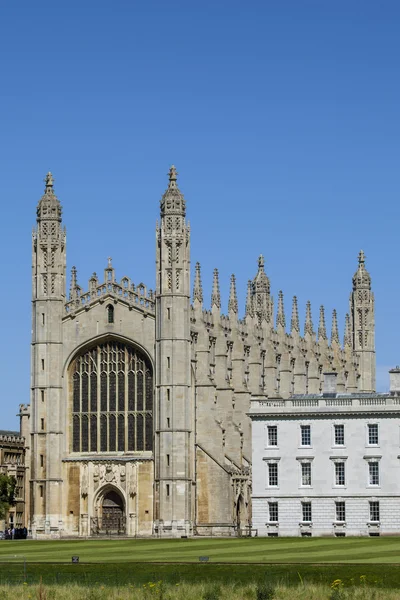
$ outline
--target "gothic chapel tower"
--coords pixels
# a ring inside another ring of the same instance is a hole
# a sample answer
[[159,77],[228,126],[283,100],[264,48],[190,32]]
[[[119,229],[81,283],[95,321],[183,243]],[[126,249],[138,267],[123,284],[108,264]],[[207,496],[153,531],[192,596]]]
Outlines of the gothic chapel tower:
[[358,389],[362,392],[375,392],[376,382],[375,365],[376,361],[375,354],[375,331],[374,308],[374,296],[371,290],[371,277],[365,267],[365,255],[361,249],[358,259],[358,268],[353,277],[353,290],[350,297],[350,309],[352,330],[353,348],[356,353],[359,357],[359,365],[360,379]]
[[61,491],[61,432],[62,328],[62,318],[66,292],[65,274],[66,264],[65,230],[62,229],[62,209],[53,189],[53,177],[49,171],[45,180],[45,191],[37,207],[37,227],[33,234],[32,259],[32,328],[31,423],[31,524],[34,535],[38,533],[48,535],[58,532],[62,526]]
[[193,435],[193,413],[190,389],[191,384],[190,365],[191,350],[190,345],[190,240],[189,227],[185,221],[186,208],[184,198],[177,185],[177,173],[173,165],[169,173],[169,185],[161,201],[161,221],[156,233],[157,278],[156,287],[156,419],[155,442],[155,527],[160,535],[178,536],[192,533]]

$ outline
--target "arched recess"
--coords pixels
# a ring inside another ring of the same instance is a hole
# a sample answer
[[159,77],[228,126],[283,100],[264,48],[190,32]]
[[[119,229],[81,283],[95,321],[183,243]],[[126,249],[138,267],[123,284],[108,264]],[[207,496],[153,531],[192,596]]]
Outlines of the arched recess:
[[121,533],[126,531],[126,504],[123,492],[113,485],[107,484],[99,490],[95,497],[94,502],[95,525],[98,533],[103,532],[117,532]]
[[68,378],[71,402],[70,414],[72,434],[70,448],[71,452],[89,453],[130,452],[153,451],[153,366],[148,356],[136,345],[111,336],[106,336],[82,347],[74,356],[68,368]]

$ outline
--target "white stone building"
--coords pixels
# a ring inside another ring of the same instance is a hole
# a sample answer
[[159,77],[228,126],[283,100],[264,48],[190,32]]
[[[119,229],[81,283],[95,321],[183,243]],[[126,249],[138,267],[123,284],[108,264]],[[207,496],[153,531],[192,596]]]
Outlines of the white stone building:
[[325,390],[322,394],[294,395],[288,399],[255,397],[251,400],[253,488],[252,492],[253,526],[261,536],[364,536],[400,534],[400,368],[390,371],[391,384],[389,393],[357,393],[351,394],[335,393],[337,373],[325,374]]

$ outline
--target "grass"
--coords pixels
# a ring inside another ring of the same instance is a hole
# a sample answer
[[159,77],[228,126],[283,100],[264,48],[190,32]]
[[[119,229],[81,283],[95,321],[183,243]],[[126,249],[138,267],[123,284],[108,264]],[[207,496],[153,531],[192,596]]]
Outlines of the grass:
[[9,555],[24,556],[28,562],[71,562],[72,555],[78,555],[81,562],[87,563],[154,562],[168,562],[173,563],[198,562],[200,556],[209,556],[210,562],[227,563],[342,563],[362,563],[366,564],[387,563],[400,563],[400,537],[381,537],[379,538],[296,538],[194,539],[162,540],[150,539],[70,540],[44,541],[20,540],[0,542],[0,561]]
[[74,584],[68,586],[47,586],[43,584],[15,586],[0,586],[0,600],[122,600],[150,600],[156,598],[160,600],[315,600],[399,600],[398,592],[379,589],[366,585],[338,589],[336,594],[332,595],[333,590],[331,586],[313,585],[289,587],[282,585],[272,587],[268,585],[262,587],[255,584],[240,586],[227,584],[223,586],[204,584],[195,584],[169,585],[162,582],[153,582],[142,587],[129,586],[121,586],[110,589],[100,585],[90,588],[84,587]]
[[[46,585],[78,583],[90,587],[104,585],[109,589],[122,585],[144,585],[151,581],[163,580],[166,585],[211,584],[246,586],[267,580],[276,585],[297,586],[299,582],[309,585],[328,585],[334,580],[340,578],[348,585],[365,575],[371,583],[381,589],[400,588],[400,538],[383,538],[293,538],[150,540],[85,540],[39,541],[21,540],[0,542],[0,584],[15,584],[24,582],[23,560],[26,560],[26,581],[30,584],[38,584],[41,578]],[[210,561],[205,564],[199,563],[199,556],[209,556]],[[70,564],[73,555],[79,556],[80,564]]]

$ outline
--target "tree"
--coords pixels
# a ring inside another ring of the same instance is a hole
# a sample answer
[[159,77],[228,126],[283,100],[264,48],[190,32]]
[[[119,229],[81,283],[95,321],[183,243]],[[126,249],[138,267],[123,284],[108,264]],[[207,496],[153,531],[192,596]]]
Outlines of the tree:
[[15,493],[16,481],[15,477],[3,474],[0,474],[0,519],[4,519],[5,516],[9,509],[9,507],[15,505]]

